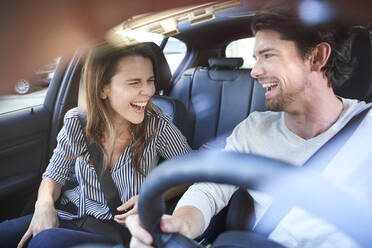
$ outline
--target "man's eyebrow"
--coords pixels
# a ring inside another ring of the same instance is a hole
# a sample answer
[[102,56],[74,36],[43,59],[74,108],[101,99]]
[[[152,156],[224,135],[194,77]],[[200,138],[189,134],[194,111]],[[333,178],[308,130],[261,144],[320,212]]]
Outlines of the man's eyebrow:
[[277,50],[273,48],[267,48],[262,50],[261,49],[258,53],[258,54],[262,54],[267,52]]
[[[271,51],[275,51],[277,49],[271,48],[266,48],[261,50],[257,53],[260,55],[267,52]],[[253,55],[254,58],[257,58],[255,57],[257,56]]]

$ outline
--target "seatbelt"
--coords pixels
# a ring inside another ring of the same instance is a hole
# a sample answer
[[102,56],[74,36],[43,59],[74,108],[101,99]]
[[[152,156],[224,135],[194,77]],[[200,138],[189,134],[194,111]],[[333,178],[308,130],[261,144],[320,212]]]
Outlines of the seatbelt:
[[[356,115],[335,135],[330,139],[309,158],[302,167],[310,168],[309,167],[320,173],[329,164],[339,151],[352,135],[364,118],[365,116],[371,108],[370,106],[364,110]],[[280,201],[274,201],[269,208],[255,226],[253,230],[255,232],[268,237],[272,231],[276,228],[279,223],[287,214],[293,206],[287,204]]]
[[122,203],[119,194],[118,190],[113,180],[109,169],[106,169],[102,175],[103,161],[103,153],[99,146],[95,143],[88,144],[88,151],[92,158],[92,161],[100,183],[101,189],[108,204],[110,211],[113,216],[121,213],[117,209]]
[[[79,112],[78,115],[81,127],[82,127],[85,139],[87,144],[87,148],[92,160],[100,185],[100,187],[104,194],[105,199],[107,202],[112,216],[119,214],[124,214],[122,213],[130,210],[130,209],[120,212],[117,209],[118,206],[122,205],[122,202],[119,196],[119,192],[113,180],[109,170],[107,168],[101,176],[103,165],[103,153],[101,149],[98,144],[94,143],[89,143],[85,136],[86,118],[86,114],[82,112]],[[166,213],[170,215],[173,211],[178,201],[181,196],[177,196],[170,199],[166,200]],[[72,206],[77,207],[73,204],[67,204]]]
[[120,213],[117,209],[122,203],[119,194],[118,190],[112,178],[110,171],[107,168],[102,175],[102,171],[104,160],[103,153],[99,145],[95,143],[89,143],[85,136],[86,118],[86,114],[79,112],[78,117],[79,115],[79,120],[84,133],[85,138],[87,145],[88,151],[91,157],[100,185],[100,187],[104,194],[104,196],[108,204],[112,217]]
[[308,159],[302,167],[309,167],[320,173],[331,161],[342,147],[348,140],[352,135],[364,118],[368,112],[371,108],[370,106],[364,110],[353,117],[338,133],[329,140]]

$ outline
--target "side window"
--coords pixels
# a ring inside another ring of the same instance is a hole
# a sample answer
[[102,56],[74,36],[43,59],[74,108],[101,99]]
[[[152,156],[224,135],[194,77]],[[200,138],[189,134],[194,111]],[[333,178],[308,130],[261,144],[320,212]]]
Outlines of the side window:
[[171,37],[170,37],[167,42],[165,46],[163,51],[168,63],[170,67],[171,73],[173,74],[174,72],[180,64],[186,53],[187,49],[186,45],[181,41],[175,38]]
[[[141,30],[118,30],[113,34],[119,35],[117,39],[113,36],[110,38],[115,40],[124,44],[130,44],[138,42],[148,42],[150,41],[156,43],[159,47],[162,42],[166,37],[164,35]],[[181,41],[173,37],[169,37],[165,46],[163,52],[168,63],[170,67],[172,75],[181,62],[184,57],[186,53],[187,48],[185,44]]]
[[0,96],[0,115],[19,110],[27,108],[39,106],[43,104],[49,84],[54,75],[57,66],[60,60],[60,56],[52,61],[48,64],[42,67],[35,71],[33,75],[28,78],[21,78],[14,83],[13,90],[13,94],[10,95]]
[[244,59],[244,63],[242,67],[243,68],[253,68],[255,61],[253,57],[253,50],[255,39],[254,37],[250,37],[252,38],[247,38],[234,41],[229,44],[226,48],[226,49],[225,53],[226,57],[241,57]]

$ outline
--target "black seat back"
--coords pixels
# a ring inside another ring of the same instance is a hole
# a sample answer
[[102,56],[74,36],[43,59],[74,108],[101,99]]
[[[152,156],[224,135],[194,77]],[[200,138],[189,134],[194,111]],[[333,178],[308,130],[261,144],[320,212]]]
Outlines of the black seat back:
[[217,138],[217,146],[223,148],[226,137],[230,134],[234,127],[248,116],[253,111],[260,111],[265,110],[264,97],[264,90],[250,75],[250,69],[242,69],[238,68],[243,64],[243,58],[209,58],[209,68],[201,67],[194,68],[186,70],[180,79],[175,85],[171,92],[171,96],[180,100],[185,104],[187,111],[187,120],[185,132],[187,138],[193,149],[197,149],[207,142]]
[[168,63],[161,48],[153,42],[142,42],[144,43],[140,43],[145,46],[150,47],[153,53],[156,60],[154,65],[154,69],[155,73],[158,77],[157,79],[156,92],[157,95],[168,95],[172,87],[171,78],[172,76],[170,68]]
[[175,125],[181,132],[185,129],[184,125],[185,123],[186,109],[183,103],[177,99],[165,96],[154,95],[152,98],[152,102],[158,106],[162,111],[164,113],[169,116],[171,120]]
[[361,27],[354,27],[352,31],[352,48],[351,53],[352,57],[356,58],[358,63],[355,69],[350,78],[341,87],[335,88],[335,94],[343,97],[348,98],[363,100],[367,102],[372,102],[372,52],[371,35],[368,29]]
[[177,127],[182,132],[184,128],[185,118],[186,109],[182,102],[176,99],[162,95],[166,95],[170,92],[172,85],[171,80],[172,74],[168,63],[161,48],[153,42],[145,42],[141,45],[149,46],[153,52],[156,60],[154,66],[154,70],[157,76],[156,94],[152,98],[152,102],[158,106],[164,113],[170,117],[173,122]]

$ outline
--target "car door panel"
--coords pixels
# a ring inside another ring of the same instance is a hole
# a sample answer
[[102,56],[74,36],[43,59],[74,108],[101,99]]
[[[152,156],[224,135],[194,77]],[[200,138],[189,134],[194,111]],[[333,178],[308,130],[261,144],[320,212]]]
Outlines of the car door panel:
[[44,106],[38,107],[7,114],[0,116],[0,168],[2,172],[0,175],[0,201],[6,204],[0,204],[0,221],[6,219],[19,216],[27,203],[34,196],[40,182],[41,174],[45,167],[47,159],[48,137],[51,114]]
[[[0,115],[0,168],[2,172],[0,175],[0,201],[7,204],[0,204],[0,221],[17,217],[32,212],[38,189],[41,180],[41,176],[47,165],[52,152],[56,145],[56,137],[62,125],[64,113],[69,109],[77,105],[77,96],[79,85],[81,67],[78,62],[80,57],[76,56],[69,64],[62,58],[50,83],[43,105],[26,109],[11,113]],[[71,60],[67,57],[67,61]]]

